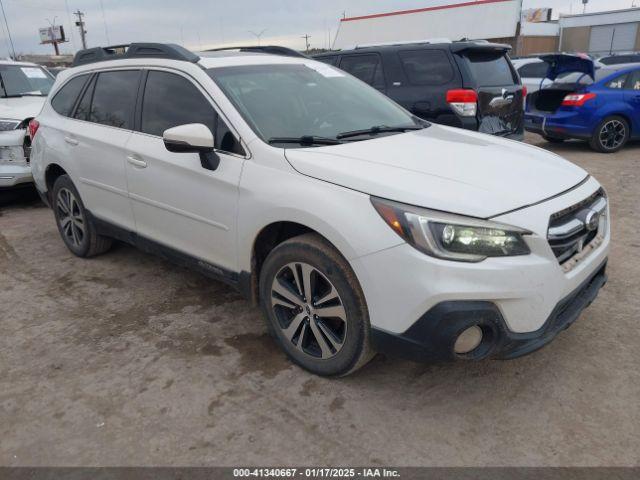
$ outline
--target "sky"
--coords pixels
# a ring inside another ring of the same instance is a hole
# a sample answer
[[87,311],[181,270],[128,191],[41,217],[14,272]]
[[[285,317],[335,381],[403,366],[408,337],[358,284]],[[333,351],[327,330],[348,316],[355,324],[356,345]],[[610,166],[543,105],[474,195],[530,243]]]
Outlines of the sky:
[[[0,0],[4,10],[16,53],[53,53],[52,45],[39,45],[38,29],[53,24],[62,24],[70,41],[60,46],[61,53],[72,53],[81,47],[80,36],[72,13],[79,9],[85,13],[88,46],[111,45],[141,41],[178,43],[195,50],[220,46],[256,44],[260,35],[262,44],[277,44],[303,49],[305,45],[304,35],[310,35],[311,48],[326,48],[335,34],[340,19],[343,15],[354,16],[462,2],[461,0],[192,0]],[[523,8],[553,7],[555,18],[560,13],[582,13],[582,0],[523,0]],[[640,5],[640,0],[589,0],[587,12],[627,8]],[[4,20],[0,16],[0,57],[9,56],[10,45]]]

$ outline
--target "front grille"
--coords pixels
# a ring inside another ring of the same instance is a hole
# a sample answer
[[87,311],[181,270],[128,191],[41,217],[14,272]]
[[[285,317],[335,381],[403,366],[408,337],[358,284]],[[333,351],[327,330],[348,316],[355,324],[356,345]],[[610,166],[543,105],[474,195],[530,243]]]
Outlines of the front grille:
[[591,250],[598,247],[604,237],[606,226],[607,201],[605,192],[600,189],[586,199],[564,210],[557,212],[551,216],[548,231],[548,241],[556,257],[565,270],[568,270]]

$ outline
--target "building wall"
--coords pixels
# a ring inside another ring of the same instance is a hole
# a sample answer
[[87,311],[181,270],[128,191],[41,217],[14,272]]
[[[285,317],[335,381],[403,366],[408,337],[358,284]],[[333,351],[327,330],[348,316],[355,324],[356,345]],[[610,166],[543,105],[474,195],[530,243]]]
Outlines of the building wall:
[[560,51],[571,52],[587,52],[589,47],[589,43],[591,30],[591,26],[583,26],[581,27],[571,27],[562,29],[561,38]]
[[521,38],[520,48],[517,55],[527,55],[541,53],[550,53],[558,51],[559,37],[555,36],[538,36],[534,37],[530,36],[525,36]]

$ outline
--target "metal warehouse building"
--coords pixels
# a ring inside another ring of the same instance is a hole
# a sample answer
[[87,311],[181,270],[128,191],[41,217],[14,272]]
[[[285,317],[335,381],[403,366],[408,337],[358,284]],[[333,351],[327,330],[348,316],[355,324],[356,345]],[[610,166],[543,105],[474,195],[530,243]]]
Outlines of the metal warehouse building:
[[513,48],[513,52],[521,55],[530,53],[554,51],[558,48],[558,37],[559,27],[557,22],[521,23],[521,0],[477,0],[409,10],[396,11],[341,19],[332,49],[347,49],[365,45],[401,42],[423,41],[427,39],[442,38],[457,40],[465,38],[473,40],[487,40],[510,44]]
[[587,52],[593,54],[606,54],[619,52],[640,51],[640,8],[575,15],[560,16],[560,51],[568,51]]
[[518,30],[521,8],[521,0],[480,0],[473,2],[457,3],[411,10],[397,11],[363,16],[342,18],[333,46],[334,49],[345,49],[360,45],[402,41],[419,41],[431,38],[448,38],[456,41],[463,38],[474,39],[489,39],[509,42],[513,44]]

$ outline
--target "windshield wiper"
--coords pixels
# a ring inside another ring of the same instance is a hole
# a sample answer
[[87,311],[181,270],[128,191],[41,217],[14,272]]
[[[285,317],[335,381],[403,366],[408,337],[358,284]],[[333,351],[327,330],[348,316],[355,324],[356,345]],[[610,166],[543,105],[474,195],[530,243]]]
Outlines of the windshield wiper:
[[341,133],[335,136],[338,139],[342,139],[364,135],[376,135],[380,133],[397,132],[403,132],[413,130],[421,130],[427,127],[429,125],[419,125],[389,126],[381,125],[379,126],[374,126],[367,129],[350,131]]
[[298,137],[273,137],[268,140],[268,144],[298,144],[302,146],[325,145],[335,145],[342,144],[341,140],[326,137],[314,136],[308,135]]

